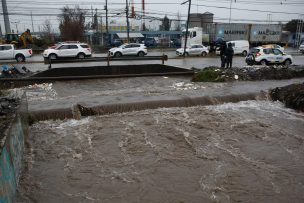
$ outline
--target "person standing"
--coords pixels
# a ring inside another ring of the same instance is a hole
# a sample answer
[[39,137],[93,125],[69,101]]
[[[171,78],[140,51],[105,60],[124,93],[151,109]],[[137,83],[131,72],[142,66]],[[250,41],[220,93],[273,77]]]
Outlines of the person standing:
[[225,63],[226,59],[225,61],[226,56],[225,58],[226,47],[226,43],[227,42],[223,41],[220,46],[220,52],[221,64],[221,68],[224,68],[225,67]]
[[228,43],[228,49],[227,47],[225,51],[226,63],[226,68],[232,68],[232,61],[234,53],[234,51],[232,47],[232,44],[230,43]]

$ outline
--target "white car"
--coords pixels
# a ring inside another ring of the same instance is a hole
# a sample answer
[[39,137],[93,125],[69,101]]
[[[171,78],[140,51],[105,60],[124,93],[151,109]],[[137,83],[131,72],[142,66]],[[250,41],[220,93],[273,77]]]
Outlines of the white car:
[[270,44],[266,45],[262,45],[263,48],[271,48],[278,49],[282,52],[284,52],[285,48],[284,50],[284,47],[281,46],[276,44]]
[[43,57],[46,58],[53,59],[70,57],[82,59],[86,57],[90,57],[92,54],[91,49],[88,44],[84,43],[60,43],[59,45],[54,48],[50,48],[45,50],[43,53]]
[[33,49],[15,49],[15,46],[11,44],[4,44],[0,45],[0,59],[4,59],[5,60],[10,59],[14,59],[18,62],[24,62],[26,59],[27,58],[31,57],[33,53],[32,50]]
[[288,55],[278,49],[270,48],[256,47],[252,49],[251,49],[249,54],[247,55],[246,59],[246,63],[249,65],[259,64],[263,65],[276,64],[283,64],[288,66],[288,65],[292,64],[293,60],[292,56],[290,55]]
[[125,44],[118,47],[112,48],[108,51],[109,56],[114,57],[120,57],[126,55],[131,55],[142,56],[140,57],[147,55],[147,47],[143,44],[133,43],[129,43],[131,44]]
[[[208,48],[202,45],[193,45],[185,49],[185,55],[189,56],[190,55],[206,56],[209,52]],[[180,48],[176,50],[176,55],[181,56],[183,56],[184,52],[184,48]]]
[[302,43],[299,47],[299,51],[303,54],[304,54],[304,43]]

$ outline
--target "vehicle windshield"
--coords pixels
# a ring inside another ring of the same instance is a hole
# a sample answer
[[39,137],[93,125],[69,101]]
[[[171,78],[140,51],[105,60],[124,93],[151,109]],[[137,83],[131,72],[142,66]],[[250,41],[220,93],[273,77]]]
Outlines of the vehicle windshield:
[[255,54],[259,52],[261,50],[257,49],[251,49],[250,52],[251,54]]
[[59,49],[60,48],[62,44],[58,44],[54,46],[56,47],[53,49]]

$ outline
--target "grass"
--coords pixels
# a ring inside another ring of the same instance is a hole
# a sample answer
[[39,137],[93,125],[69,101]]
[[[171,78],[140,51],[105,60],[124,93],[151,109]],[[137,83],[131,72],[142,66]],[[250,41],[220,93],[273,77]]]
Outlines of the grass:
[[193,82],[223,82],[225,81],[225,77],[222,75],[224,75],[220,69],[216,67],[208,67],[194,74],[193,78],[192,79]]

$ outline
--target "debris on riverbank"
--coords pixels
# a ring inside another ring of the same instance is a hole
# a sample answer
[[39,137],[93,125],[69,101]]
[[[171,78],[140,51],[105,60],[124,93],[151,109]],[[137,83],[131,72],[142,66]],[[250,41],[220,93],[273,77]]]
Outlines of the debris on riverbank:
[[291,108],[302,111],[304,112],[304,83],[302,84],[294,84],[283,87],[279,87],[271,90],[270,93],[271,98],[275,101],[278,100],[282,102],[287,106],[285,107]]
[[0,140],[3,138],[5,133],[4,133],[7,128],[8,125],[10,124],[14,117],[16,110],[19,105],[20,101],[21,100],[14,96],[9,94],[8,92],[0,90]]
[[215,67],[208,67],[196,73],[195,74],[192,79],[193,82],[226,82],[238,80],[243,81],[269,80],[274,80],[289,79],[299,77],[304,77],[304,66],[288,66],[290,67],[282,66],[246,66],[242,68],[238,68],[226,69]]

